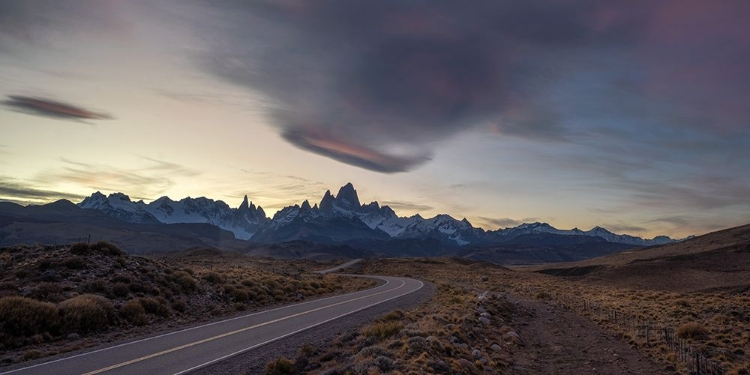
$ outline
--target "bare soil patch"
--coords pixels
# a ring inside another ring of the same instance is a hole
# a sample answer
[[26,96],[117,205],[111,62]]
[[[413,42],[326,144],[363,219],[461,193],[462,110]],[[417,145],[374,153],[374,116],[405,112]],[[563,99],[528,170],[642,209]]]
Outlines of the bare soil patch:
[[516,304],[516,312],[512,318],[525,345],[525,349],[516,352],[515,363],[510,372],[517,375],[534,374],[580,375],[589,374],[675,374],[674,369],[668,370],[628,345],[623,341],[605,332],[593,322],[558,305],[530,299],[513,298],[509,300]]

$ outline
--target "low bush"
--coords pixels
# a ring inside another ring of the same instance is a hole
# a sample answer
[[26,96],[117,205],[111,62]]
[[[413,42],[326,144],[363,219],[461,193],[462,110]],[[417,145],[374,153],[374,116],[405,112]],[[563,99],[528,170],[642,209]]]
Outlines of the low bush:
[[129,289],[128,284],[122,282],[118,282],[114,284],[112,288],[112,292],[115,296],[120,297],[126,297],[129,293]]
[[90,294],[83,294],[64,301],[60,303],[59,307],[62,317],[63,328],[67,331],[85,333],[98,331],[106,329],[113,319],[115,311],[110,301],[102,296]]
[[266,368],[266,375],[278,375],[295,374],[297,371],[297,367],[295,361],[286,358],[282,356],[274,360],[268,362]]
[[394,310],[381,318],[382,321],[397,321],[403,319],[405,315],[403,311],[399,310]]
[[375,337],[381,339],[381,340],[395,335],[403,329],[403,324],[396,322],[385,322],[375,323],[363,329],[361,333],[367,337]]
[[163,317],[169,317],[170,313],[169,309],[164,302],[158,299],[149,297],[139,298],[139,302],[147,313]]
[[188,293],[196,291],[198,287],[197,281],[191,276],[188,273],[181,271],[173,273],[173,279],[176,284],[178,284],[183,291],[184,292]]
[[78,243],[71,245],[69,251],[74,254],[79,255],[89,255],[95,253],[99,253],[110,256],[121,256],[126,254],[114,245],[110,243],[104,241],[100,241],[94,244],[82,243]]
[[121,307],[119,312],[120,316],[124,319],[130,324],[137,326],[145,325],[148,321],[145,310],[141,304],[138,300],[129,300]]
[[48,332],[55,332],[59,327],[59,322],[58,312],[54,304],[23,297],[12,296],[0,298],[0,326],[2,329],[2,334],[19,337],[25,337]]
[[85,261],[82,257],[78,256],[74,256],[74,257],[69,258],[63,262],[63,264],[66,268],[71,269],[82,269],[86,268],[87,265]]
[[204,278],[203,279],[213,284],[220,284],[224,283],[224,280],[222,276],[215,272],[211,272],[202,277]]
[[704,327],[699,324],[695,322],[688,322],[690,323],[685,323],[679,326],[676,331],[677,336],[683,339],[695,339],[704,338],[708,335],[708,331]]
[[535,296],[536,299],[545,300],[549,300],[553,297],[547,292],[538,292]]

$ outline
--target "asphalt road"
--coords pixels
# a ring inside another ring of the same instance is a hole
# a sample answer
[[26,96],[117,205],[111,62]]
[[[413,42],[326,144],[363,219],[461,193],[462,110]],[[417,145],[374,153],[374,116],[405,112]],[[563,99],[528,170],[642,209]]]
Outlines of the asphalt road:
[[383,281],[381,285],[367,290],[295,304],[242,316],[88,352],[6,372],[12,374],[183,374],[234,356],[305,330],[403,296],[421,289],[424,285],[421,281],[407,278],[376,276],[368,276]]

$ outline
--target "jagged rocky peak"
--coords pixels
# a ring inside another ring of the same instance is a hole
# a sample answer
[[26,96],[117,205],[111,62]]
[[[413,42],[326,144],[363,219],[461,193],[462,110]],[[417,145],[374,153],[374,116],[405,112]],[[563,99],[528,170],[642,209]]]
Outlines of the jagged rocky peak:
[[129,196],[123,193],[117,192],[109,195],[108,199],[117,199],[123,201],[131,201]]
[[346,202],[353,207],[360,207],[361,205],[356,191],[352,183],[350,182],[345,185],[341,187],[336,197],[339,202]]
[[90,196],[85,198],[84,200],[79,203],[80,207],[85,208],[92,208],[97,206],[101,204],[107,200],[106,196],[99,191],[97,191]]
[[325,194],[321,200],[319,205],[321,210],[327,210],[327,209],[332,207],[333,201],[334,199],[330,191],[331,190],[326,190]]
[[308,210],[312,209],[311,208],[310,204],[308,200],[304,200],[304,201],[301,206],[301,209]]
[[240,204],[239,209],[245,211],[243,210],[247,210],[250,208],[249,205],[248,197],[249,196],[245,195],[242,203]]

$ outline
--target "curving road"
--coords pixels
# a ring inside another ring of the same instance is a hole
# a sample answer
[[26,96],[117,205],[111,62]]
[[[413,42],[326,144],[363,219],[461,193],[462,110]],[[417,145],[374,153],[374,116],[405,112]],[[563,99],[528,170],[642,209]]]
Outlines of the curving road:
[[[421,289],[424,285],[421,281],[407,278],[376,276],[366,276],[383,281],[381,285],[367,290],[281,307],[130,342],[6,372],[10,374],[183,374],[311,328],[339,318],[406,295]],[[358,275],[345,276],[362,277]]]

